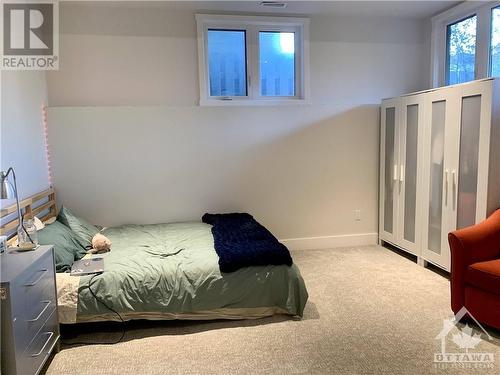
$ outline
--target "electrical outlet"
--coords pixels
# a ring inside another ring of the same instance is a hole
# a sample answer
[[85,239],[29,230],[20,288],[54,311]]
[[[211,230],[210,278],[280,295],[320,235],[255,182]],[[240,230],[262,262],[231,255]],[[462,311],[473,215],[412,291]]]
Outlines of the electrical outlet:
[[354,211],[353,209],[354,217],[354,221],[361,221],[361,210],[359,209],[355,209]]

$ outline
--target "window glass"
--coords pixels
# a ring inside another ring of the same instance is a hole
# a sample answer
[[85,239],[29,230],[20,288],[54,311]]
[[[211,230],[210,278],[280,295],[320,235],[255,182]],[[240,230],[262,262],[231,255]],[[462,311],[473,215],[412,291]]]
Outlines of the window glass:
[[477,18],[475,15],[447,26],[447,48],[446,71],[446,80],[447,84],[455,84],[470,81],[475,79],[475,64],[476,42],[476,30]]
[[491,37],[491,47],[490,70],[490,76],[500,76],[500,6],[493,9],[492,12]]
[[260,72],[261,96],[295,96],[296,89],[295,86],[295,34],[292,32],[259,32]]
[[247,96],[246,68],[246,34],[244,30],[223,30],[209,29],[207,34],[209,74],[209,84],[210,96]]

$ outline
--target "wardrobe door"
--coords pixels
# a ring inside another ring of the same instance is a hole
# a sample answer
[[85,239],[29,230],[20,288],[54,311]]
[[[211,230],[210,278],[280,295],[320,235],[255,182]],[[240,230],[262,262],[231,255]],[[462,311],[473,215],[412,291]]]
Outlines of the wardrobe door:
[[456,165],[452,172],[453,216],[453,229],[461,229],[472,225],[485,219],[486,215],[487,189],[488,177],[491,112],[492,81],[481,81],[466,85],[461,88],[460,99],[459,140],[457,150]]
[[422,181],[424,188],[422,204],[422,254],[423,258],[448,270],[450,257],[447,236],[450,226],[450,207],[452,200],[449,193],[450,181],[450,171],[453,166],[453,146],[456,141],[458,118],[458,96],[453,88],[445,88],[426,94],[426,113],[423,160],[424,171]]
[[397,184],[399,179],[398,174],[399,147],[398,143],[398,126],[400,114],[400,98],[383,101],[381,107],[381,146],[380,189],[380,225],[379,232],[381,240],[396,243],[398,227],[398,197]]
[[417,204],[420,196],[421,184],[416,184],[421,174],[421,163],[418,156],[422,154],[422,143],[424,116],[424,100],[425,96],[422,94],[402,98],[402,103],[400,135],[400,150],[398,192],[399,196],[399,218],[400,228],[398,236],[398,244],[406,250],[416,255],[419,255],[420,227],[420,217],[421,207]]

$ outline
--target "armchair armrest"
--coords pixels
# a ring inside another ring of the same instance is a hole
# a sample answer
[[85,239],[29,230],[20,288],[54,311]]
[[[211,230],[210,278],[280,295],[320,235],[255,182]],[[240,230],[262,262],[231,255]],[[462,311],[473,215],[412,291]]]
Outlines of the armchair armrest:
[[452,309],[456,314],[464,305],[464,300],[465,276],[468,266],[477,262],[486,261],[500,258],[500,208],[484,221],[475,225],[448,234],[448,238],[451,254],[451,301]]

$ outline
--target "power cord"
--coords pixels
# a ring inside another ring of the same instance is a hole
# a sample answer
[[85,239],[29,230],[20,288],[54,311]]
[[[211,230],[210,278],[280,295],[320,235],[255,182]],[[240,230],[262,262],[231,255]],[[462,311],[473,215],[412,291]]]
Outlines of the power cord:
[[[121,335],[118,340],[111,342],[67,342],[60,340],[65,345],[113,345],[121,342],[125,335],[126,331],[125,322],[120,314],[115,310],[108,305],[97,296],[91,288],[92,282],[99,274],[94,274],[89,280],[87,287],[92,295],[98,303],[102,304],[106,308],[111,311],[119,317],[121,323],[122,331]],[[161,254],[160,256],[164,258],[178,254],[186,249],[182,248],[174,253],[168,254]]]
[[120,320],[122,329],[121,336],[117,340],[110,342],[94,342],[88,341],[72,342],[68,342],[60,341],[65,345],[113,345],[121,342],[125,335],[126,331],[125,322],[120,314],[116,310],[112,308],[99,298],[94,292],[91,287],[93,280],[100,274],[94,274],[89,280],[87,287],[94,298],[99,303],[118,316]]

